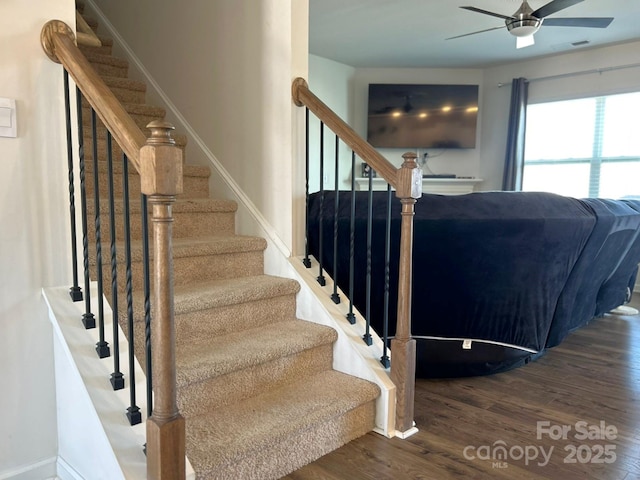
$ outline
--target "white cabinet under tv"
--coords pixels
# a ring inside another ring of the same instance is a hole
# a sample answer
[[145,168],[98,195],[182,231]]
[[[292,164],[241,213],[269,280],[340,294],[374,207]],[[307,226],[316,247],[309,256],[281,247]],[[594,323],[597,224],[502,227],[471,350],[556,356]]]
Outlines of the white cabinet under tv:
[[[423,178],[422,183],[423,193],[439,194],[444,195],[459,195],[472,193],[477,185],[484,180],[480,178],[466,178],[458,177],[456,178]],[[381,178],[372,178],[372,189],[375,191],[386,190],[388,183]],[[369,178],[358,177],[355,179],[356,189],[363,191],[369,190]]]

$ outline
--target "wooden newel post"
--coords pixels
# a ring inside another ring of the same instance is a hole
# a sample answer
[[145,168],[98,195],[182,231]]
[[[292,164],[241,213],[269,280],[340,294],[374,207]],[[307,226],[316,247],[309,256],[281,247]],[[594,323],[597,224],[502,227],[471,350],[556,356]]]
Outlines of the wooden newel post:
[[392,361],[391,366],[391,378],[396,386],[396,430],[402,436],[410,435],[415,431],[414,422],[414,410],[416,343],[411,337],[411,304],[413,236],[414,207],[417,199],[422,196],[422,173],[416,162],[417,155],[412,152],[408,152],[403,155],[404,161],[398,172],[398,179],[396,193],[402,204],[399,270],[397,321],[395,338],[391,342]]
[[185,479],[185,422],[178,410],[176,388],[174,305],[172,247],[172,206],[176,199],[176,195],[182,193],[182,152],[176,145],[170,134],[173,126],[167,122],[155,121],[146,126],[151,130],[151,135],[140,150],[141,186],[142,193],[146,194],[151,205],[153,237],[153,290],[151,339],[153,370],[154,403],[152,416],[147,420],[147,478],[153,480]]

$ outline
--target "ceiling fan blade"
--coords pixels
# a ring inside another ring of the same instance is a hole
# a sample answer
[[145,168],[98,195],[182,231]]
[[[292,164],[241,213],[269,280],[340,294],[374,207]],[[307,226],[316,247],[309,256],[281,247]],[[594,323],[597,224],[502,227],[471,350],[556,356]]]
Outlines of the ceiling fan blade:
[[587,18],[548,18],[544,20],[543,25],[548,26],[577,27],[606,28],[615,19],[612,17],[589,17]]
[[492,16],[504,19],[504,20],[508,20],[514,18],[514,17],[492,12],[480,9],[480,8],[469,6],[461,6],[460,8]]
[[460,38],[468,36],[495,30],[506,28],[506,26],[498,26],[500,27],[495,27],[483,30],[473,32],[465,34],[447,38],[444,40],[448,40]]
[[534,45],[535,43],[534,36],[533,34],[531,35],[520,37],[516,37],[516,48],[518,49],[523,48]]
[[572,6],[585,0],[553,0],[545,5],[534,11],[530,14],[535,17],[540,19]]

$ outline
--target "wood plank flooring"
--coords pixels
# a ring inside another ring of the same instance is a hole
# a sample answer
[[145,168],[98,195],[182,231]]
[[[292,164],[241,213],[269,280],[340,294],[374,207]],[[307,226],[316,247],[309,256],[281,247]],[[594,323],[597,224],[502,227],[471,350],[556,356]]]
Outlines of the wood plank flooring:
[[[537,361],[515,370],[490,376],[439,380],[418,379],[416,386],[416,422],[419,432],[406,440],[390,439],[371,433],[287,476],[285,480],[476,479],[532,480],[539,479],[578,480],[640,480],[640,316],[618,316],[608,315],[575,332]],[[499,446],[507,447],[504,460],[484,459],[500,452]],[[550,436],[567,428],[566,438]]]

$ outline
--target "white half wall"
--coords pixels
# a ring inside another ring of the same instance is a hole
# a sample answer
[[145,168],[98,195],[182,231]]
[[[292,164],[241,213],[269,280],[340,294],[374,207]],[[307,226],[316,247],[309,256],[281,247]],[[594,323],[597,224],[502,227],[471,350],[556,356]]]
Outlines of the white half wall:
[[3,0],[0,7],[0,97],[15,99],[17,111],[17,138],[0,138],[0,158],[3,172],[0,176],[0,251],[0,363],[3,367],[3,392],[0,398],[0,479],[41,479],[55,476],[56,440],[56,411],[52,332],[40,291],[44,285],[71,285],[71,274],[67,166],[64,119],[63,75],[60,65],[53,63],[43,52],[40,42],[41,28],[50,19],[60,19],[71,25],[75,24],[74,0]]

